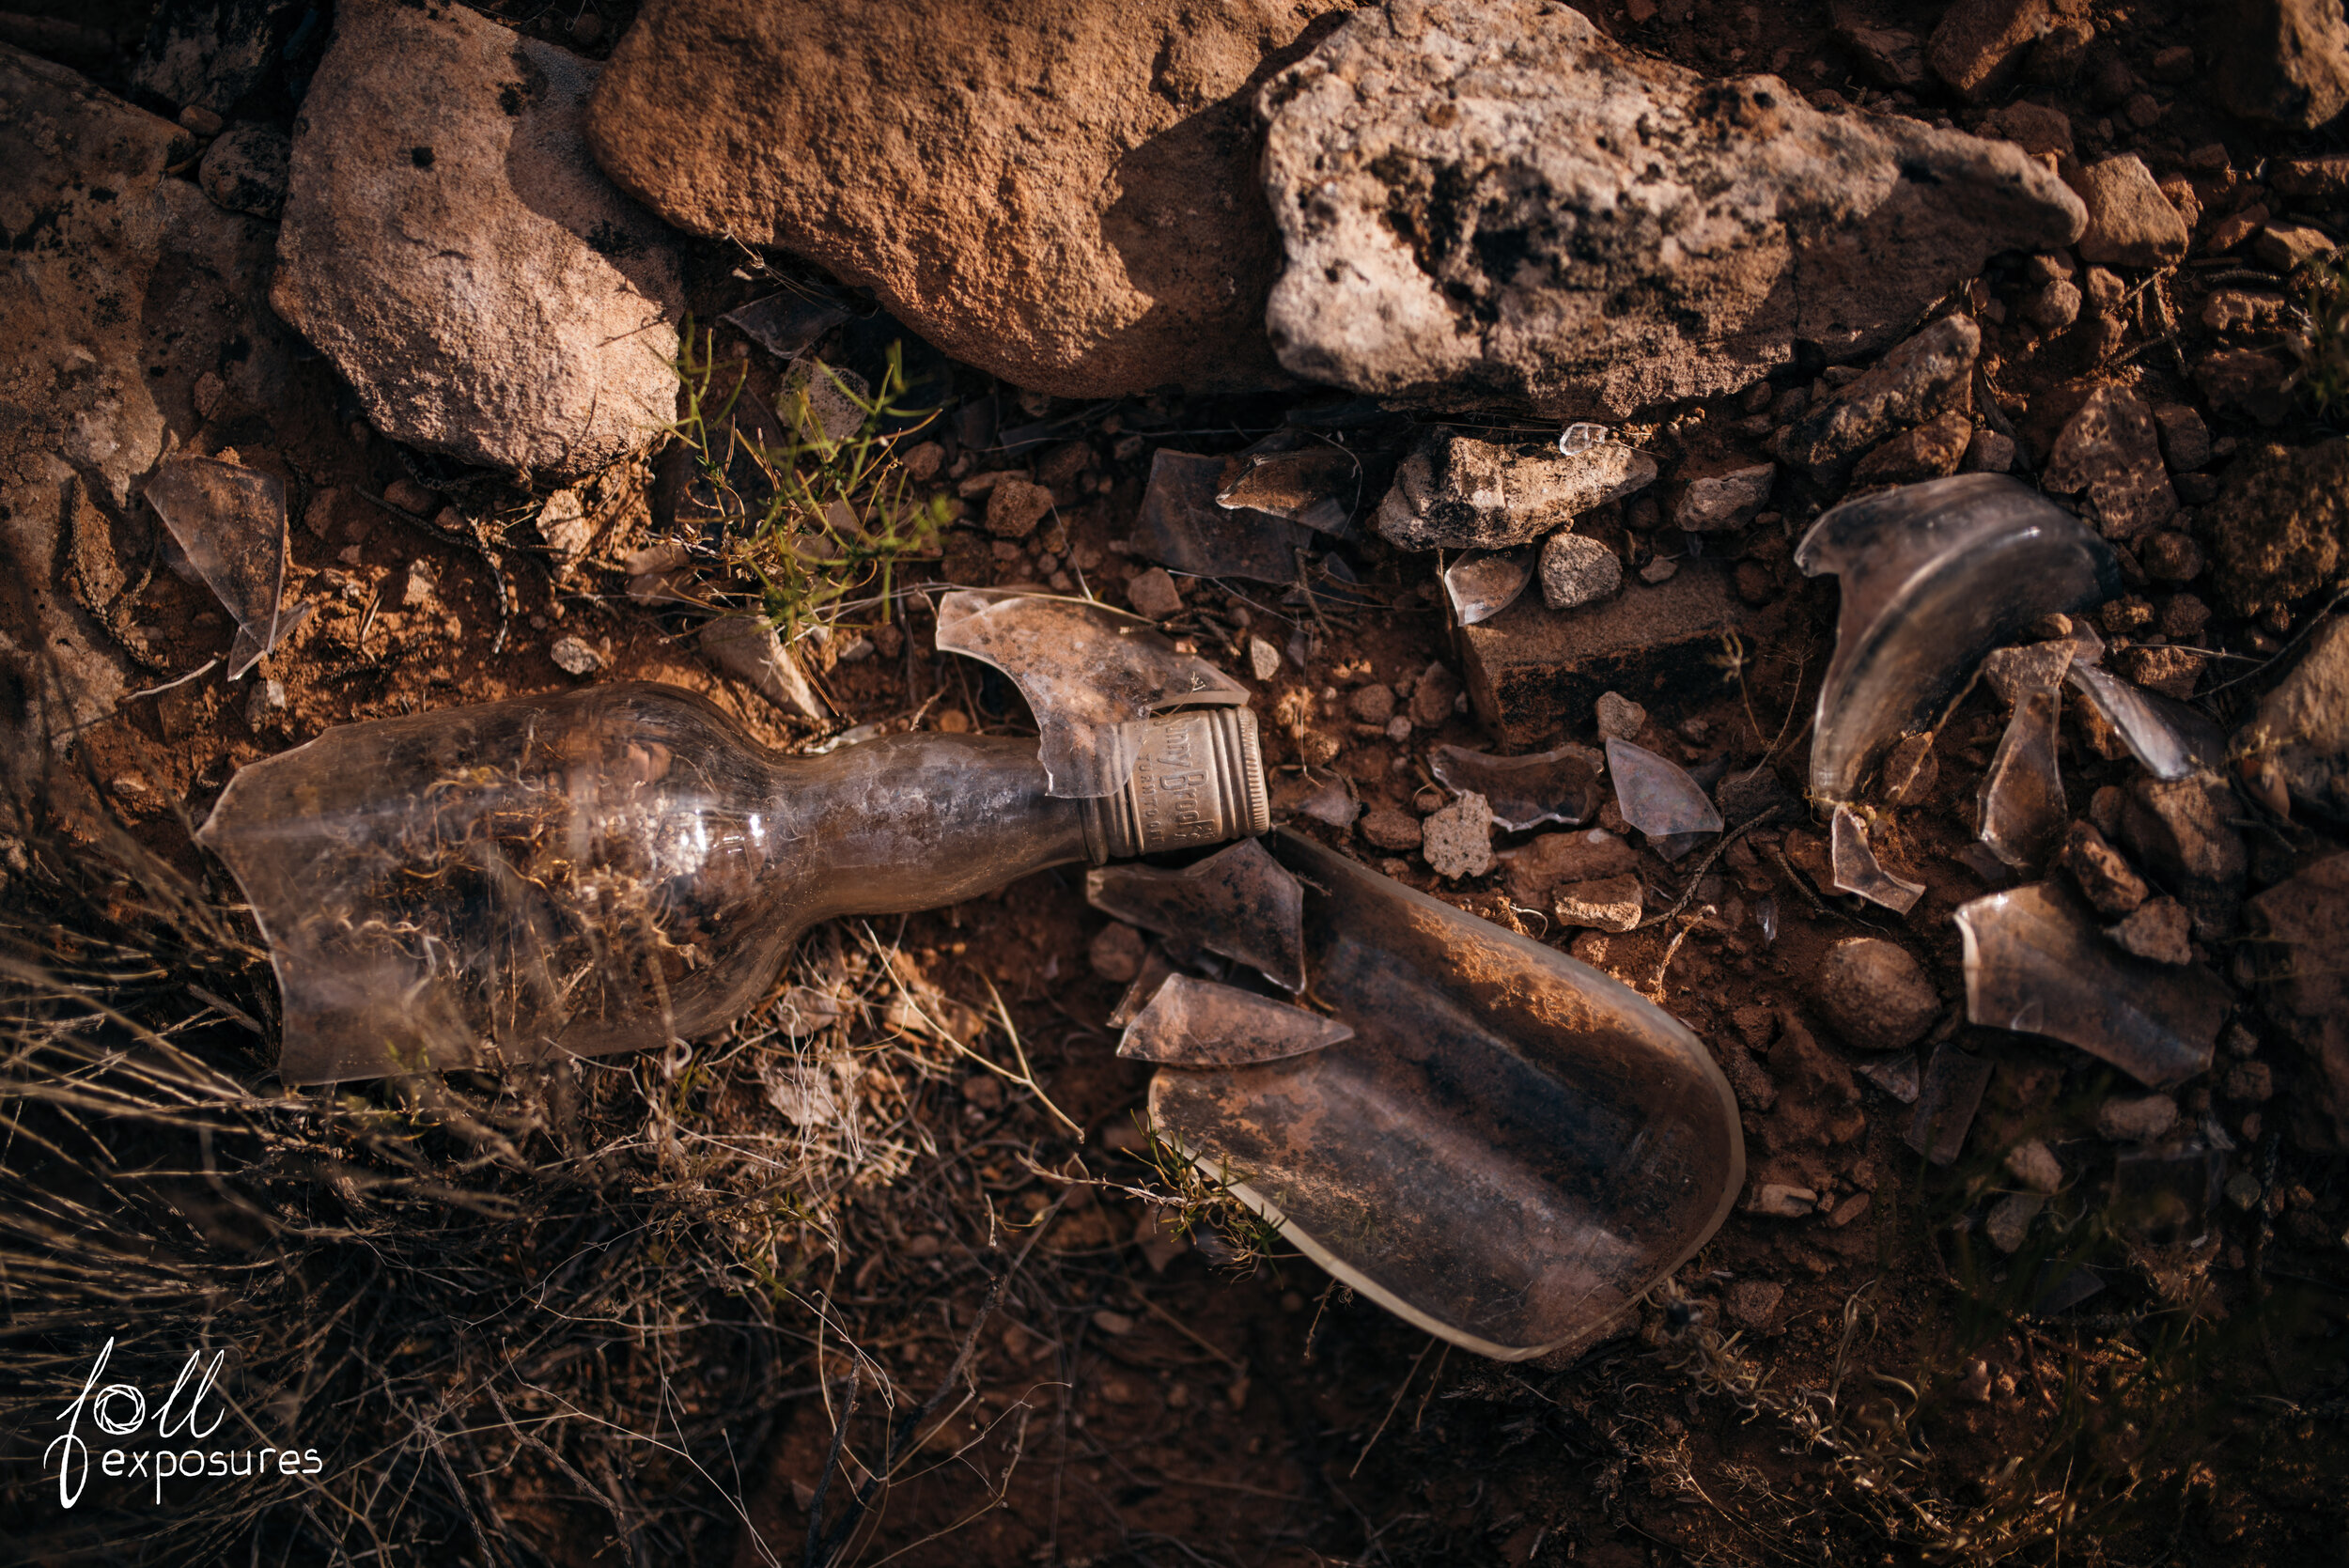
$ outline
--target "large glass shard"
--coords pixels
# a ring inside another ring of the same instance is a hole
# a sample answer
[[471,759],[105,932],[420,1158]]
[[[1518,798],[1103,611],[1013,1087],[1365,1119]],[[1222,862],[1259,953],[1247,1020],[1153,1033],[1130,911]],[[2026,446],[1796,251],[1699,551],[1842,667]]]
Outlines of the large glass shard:
[[1132,862],[1100,867],[1088,872],[1085,894],[1094,908],[1141,928],[1198,946],[1252,967],[1287,991],[1301,991],[1305,983],[1302,926],[1302,891],[1297,879],[1254,839],[1246,839],[1179,871]]
[[847,304],[825,295],[786,291],[762,297],[723,315],[719,319],[743,333],[777,357],[787,361],[797,358],[832,328],[851,318],[854,313]]
[[1821,516],[1798,546],[1795,558],[1807,575],[1837,574],[1842,593],[1836,648],[1818,698],[1809,778],[1812,794],[1829,802],[1853,800],[1881,749],[1902,735],[1937,727],[1986,653],[2015,640],[2043,616],[2099,603],[2120,593],[2119,568],[2110,550],[2077,520],[2012,477],[1975,473],[1902,487],[1838,505]]
[[1333,535],[1347,533],[1359,500],[1363,470],[1360,457],[1344,447],[1295,429],[1283,429],[1236,457],[1224,459],[1215,498],[1218,505],[1233,510],[1252,510]]
[[1968,1015],[1973,1023],[2057,1038],[2084,1049],[2155,1089],[2172,1086],[2206,1070],[2230,1003],[2224,985],[2203,966],[2171,967],[2129,955],[2106,939],[2083,906],[2057,884],[2041,881],[1964,904],[1954,913],[1962,937]]
[[1508,831],[1522,831],[1548,821],[1579,827],[1595,816],[1606,800],[1601,776],[1605,759],[1594,749],[1572,744],[1527,756],[1501,757],[1444,743],[1434,748],[1429,760],[1437,780],[1456,793],[1471,791],[1486,799],[1496,825]]
[[1138,975],[1128,986],[1107,1020],[1110,1027],[1123,1029],[1136,1017],[1169,977],[1179,972],[1178,967],[1160,943],[1152,943],[1145,950]]
[[1610,737],[1604,743],[1608,768],[1612,777],[1617,803],[1626,822],[1654,841],[1722,831],[1724,823],[1719,812],[1704,790],[1683,768],[1634,743]]
[[2051,687],[2020,694],[1981,786],[1979,840],[2007,865],[2019,868],[2039,863],[2064,830],[2069,819],[2057,756],[2060,688]]
[[2159,780],[2172,783],[2218,767],[2225,759],[2227,746],[2224,735],[2216,724],[2189,706],[2143,690],[2092,664],[2075,661],[2067,675],[2068,683],[2119,735],[2136,759]]
[[1287,584],[1299,577],[1296,551],[1316,538],[1314,531],[1268,512],[1225,507],[1217,502],[1225,458],[1160,449],[1156,453],[1142,506],[1130,537],[1135,551],[1179,572],[1211,578],[1237,578]]
[[1718,1230],[1745,1181],[1736,1102],[1709,1052],[1682,1024],[1626,986],[1547,947],[1454,908],[1284,831],[1270,839],[1272,853],[1308,885],[1304,931],[1314,995],[1355,1036],[1307,1055],[1249,1067],[1159,1070],[1150,1093],[1151,1118],[1163,1136],[1330,1273],[1430,1333],[1482,1354],[1510,1360],[1589,1344]]
[[210,458],[177,457],[164,460],[144,493],[199,577],[219,599],[238,628],[227,659],[227,679],[240,679],[307,614],[306,606],[290,617],[284,613],[283,588],[288,544],[284,482],[272,475]]
[[1296,1057],[1353,1037],[1352,1028],[1299,1005],[1196,977],[1177,973],[1165,979],[1151,999],[1127,1027],[1117,1054],[1123,1058],[1183,1067],[1243,1066]]
[[1184,654],[1148,624],[1087,601],[987,590],[960,590],[944,595],[938,604],[937,648],[974,658],[1003,672],[1025,697],[1040,728],[1040,753],[1056,797],[1094,800],[1118,792],[1131,776],[1139,751],[1142,721],[1154,711],[1179,706],[1242,705],[1248,691],[1222,671],[1193,655]]
[[1532,579],[1538,556],[1537,547],[1527,547],[1513,551],[1497,552],[1469,552],[1444,570],[1442,579],[1449,602],[1459,626],[1476,625],[1493,618],[1516,601]]
[[1933,1051],[1914,1096],[1914,1110],[1903,1141],[1936,1165],[1950,1165],[1958,1157],[1994,1069],[1991,1063],[1946,1040]]
[[1880,865],[1868,841],[1865,825],[1848,807],[1836,806],[1830,826],[1830,878],[1834,890],[1855,894],[1899,913],[1906,913],[1925,892],[1924,886],[1894,877]]

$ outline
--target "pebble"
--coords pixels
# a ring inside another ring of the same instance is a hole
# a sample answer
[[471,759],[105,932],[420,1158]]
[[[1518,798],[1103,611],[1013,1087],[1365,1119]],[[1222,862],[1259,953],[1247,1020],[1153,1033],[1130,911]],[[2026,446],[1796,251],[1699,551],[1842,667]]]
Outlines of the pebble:
[[1643,888],[1638,876],[1624,875],[1596,880],[1576,882],[1558,889],[1552,908],[1553,916],[1561,926],[1626,933],[1636,927],[1642,915]]
[[2145,1142],[2162,1136],[2177,1124],[2180,1112],[2174,1100],[2167,1094],[2153,1094],[2139,1095],[2117,1095],[2101,1102],[2095,1113],[2095,1127],[2100,1136],[2115,1141]]
[[257,731],[262,729],[276,716],[288,707],[288,694],[283,682],[275,678],[265,678],[256,682],[248,697],[245,708],[245,719],[249,727]]
[[2192,962],[2189,936],[2190,922],[2185,908],[2176,900],[2166,895],[2149,898],[2124,919],[2108,929],[2107,935],[2123,950],[2135,955],[2166,965],[2180,966]]
[[2170,468],[2176,473],[2201,469],[2212,459],[2212,439],[2207,426],[2197,410],[2187,405],[2171,403],[2155,405],[2153,411],[2159,433],[2161,448]]
[[1003,539],[1025,539],[1054,506],[1050,490],[1025,479],[1010,478],[998,482],[988,491],[986,498],[985,524],[989,534]]
[[1610,691],[1602,694],[1595,703],[1595,718],[1601,737],[1633,741],[1646,725],[1648,715],[1642,706]]
[[1767,505],[1776,480],[1776,464],[1760,464],[1691,479],[1680,488],[1672,507],[1673,524],[1684,532],[1719,532],[1742,527]]
[[1454,715],[1455,700],[1463,691],[1458,678],[1447,666],[1432,662],[1414,684],[1409,707],[1409,717],[1416,725],[1431,728],[1439,726]]
[[2009,1149],[2002,1162],[2006,1171],[2035,1193],[2052,1194],[2061,1187],[2063,1179],[2062,1166],[2049,1145],[2042,1140],[2031,1140]]
[[1153,621],[1163,621],[1180,613],[1184,603],[1172,576],[1162,567],[1154,567],[1138,574],[1128,582],[1126,588],[1128,602],[1137,613]]
[[2221,1092],[2228,1100],[2257,1104],[2265,1102],[2275,1094],[2273,1070],[2266,1063],[2248,1061],[2237,1063],[2229,1069],[2221,1084]]
[[2045,1201],[2038,1193],[2009,1193],[1993,1205],[1984,1221],[1984,1233],[1999,1252],[2011,1254],[2018,1250],[2028,1237],[2030,1226],[2043,1209]]
[[551,660],[566,674],[577,676],[588,675],[601,666],[602,660],[599,653],[578,636],[566,636],[553,640],[548,650]]
[[2073,182],[2089,211],[2089,225],[2077,249],[2090,262],[2145,268],[2172,266],[2186,256],[2191,236],[2183,218],[2163,194],[2144,162],[2134,153],[2123,153],[2084,169]]
[[[2057,862],[2069,872],[2090,903],[2107,918],[2124,916],[2141,906],[2150,894],[2147,885],[2092,822],[2074,822]],[[2116,790],[2110,812],[2117,824],[2120,803]]]
[[2253,251],[2262,262],[2278,272],[2288,273],[2300,267],[2329,256],[2336,248],[2332,241],[2321,230],[2304,225],[2270,225],[2263,228],[2253,243]]
[[1104,980],[1120,985],[1130,983],[1138,975],[1145,952],[1144,939],[1138,930],[1120,922],[1112,922],[1092,939],[1087,951],[1088,962],[1095,974]]
[[2258,1179],[2247,1172],[2236,1172],[2229,1177],[2224,1188],[2224,1197],[2238,1209],[2247,1212],[2258,1203],[2262,1195],[2262,1187]]
[[1728,1314],[1733,1322],[1745,1328],[1758,1332],[1767,1327],[1784,1296],[1785,1287],[1782,1283],[1762,1281],[1743,1281],[1732,1286],[1728,1295]]
[[1961,472],[1999,474],[2013,472],[2017,447],[2012,438],[1986,427],[1975,430],[1960,465]]
[[1970,416],[1960,410],[1951,410],[1876,446],[1855,465],[1850,480],[1856,486],[1909,484],[1955,473],[1969,448],[1973,433]]
[[1365,814],[1359,821],[1358,827],[1363,837],[1377,847],[1399,853],[1418,849],[1423,846],[1423,831],[1421,820],[1406,812],[1391,807],[1379,807]]
[[1545,604],[1555,612],[1602,600],[1619,591],[1623,582],[1622,563],[1612,550],[1596,540],[1568,532],[1553,535],[1541,551],[1538,570]]
[[1251,636],[1248,641],[1247,652],[1252,675],[1259,682],[1266,682],[1274,678],[1280,670],[1282,655],[1278,648],[1262,637]]
[[2206,564],[2202,550],[2190,535],[2174,530],[2163,530],[2151,535],[2140,547],[2139,555],[2147,576],[2157,582],[2174,583],[2186,582],[2201,575]]
[[1641,570],[1639,574],[1642,582],[1652,586],[1658,585],[1673,577],[1678,569],[1677,560],[1662,557],[1652,558]]
[[1903,947],[1878,938],[1848,938],[1832,947],[1812,980],[1812,999],[1828,1023],[1850,1045],[1870,1050],[1891,1051],[1915,1044],[1940,1016],[1942,1001],[1919,961]]
[[1374,683],[1356,690],[1348,699],[1348,710],[1358,722],[1383,727],[1394,717],[1397,700],[1391,687],[1381,684]]
[[1891,349],[1875,368],[1848,380],[1832,397],[1811,408],[1781,444],[1781,456],[1822,483],[1840,479],[1846,464],[1890,435],[1924,422],[1950,409],[1968,406],[1972,373],[1981,349],[1981,330],[1969,317],[1953,314],[1927,327]]
[[1812,1214],[1817,1206],[1818,1194],[1811,1188],[1782,1184],[1766,1184],[1760,1187],[1750,1207],[1750,1212],[1762,1217],[1798,1219]]
[[2176,517],[2179,507],[2164,464],[2154,410],[2132,390],[2105,385],[2093,391],[2058,435],[2041,481],[2047,489],[2063,494],[2081,494],[2090,514],[2109,537],[2129,541]]
[[1489,805],[1484,796],[1471,791],[1463,793],[1449,805],[1431,815],[1421,825],[1423,852],[1432,870],[1451,880],[1482,876],[1495,864],[1490,841],[1493,817]]

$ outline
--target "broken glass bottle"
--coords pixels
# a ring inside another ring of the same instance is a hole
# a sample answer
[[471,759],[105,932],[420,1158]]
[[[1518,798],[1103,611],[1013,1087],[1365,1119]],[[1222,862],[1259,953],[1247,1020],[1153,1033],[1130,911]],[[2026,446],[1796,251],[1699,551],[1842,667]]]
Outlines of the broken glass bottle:
[[1199,846],[1265,831],[1269,818],[1252,712],[1228,706],[1156,714],[1138,725],[1132,770],[1115,793],[1083,800],[1054,796],[1034,739],[923,732],[882,737],[816,757],[770,754],[699,696],[634,682],[349,725],[238,772],[196,837],[236,875],[267,938],[284,999],[282,1078],[300,1083],[617,1051],[710,1032],[755,1002],[808,925],[838,914],[903,912],[957,902],[1051,865]]

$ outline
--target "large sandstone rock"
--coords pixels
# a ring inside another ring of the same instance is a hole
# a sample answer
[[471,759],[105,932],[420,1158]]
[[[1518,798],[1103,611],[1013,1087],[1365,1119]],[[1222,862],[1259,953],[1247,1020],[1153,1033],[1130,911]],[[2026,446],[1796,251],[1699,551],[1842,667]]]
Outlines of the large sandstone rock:
[[2280,787],[2295,806],[2341,822],[2349,822],[2349,620],[2332,618],[2319,628],[2280,681],[2267,693],[2231,748],[2245,777],[2267,784],[2269,798]]
[[1254,180],[1259,138],[1249,104],[1260,81],[1302,50],[1310,23],[1342,0],[1251,0],[1206,7],[1180,0],[978,0],[941,7],[911,0],[651,0],[615,51],[591,111],[590,134],[605,169],[675,225],[797,252],[877,292],[894,314],[948,352],[1028,388],[1074,396],[1112,396],[1174,383],[1201,391],[1258,389],[1283,380],[1263,336],[1263,302],[1280,257]]
[[2331,121],[2349,104],[2349,22],[2345,22],[2341,0],[2228,0],[2211,8],[2209,35],[2218,59],[2217,81],[2220,101],[2236,115],[2308,131]]
[[1841,360],[1885,347],[1994,251],[2046,249],[2077,241],[2087,219],[2078,198],[2021,149],[1897,118],[1825,116],[1773,76],[1715,81],[1620,50],[1579,13],[1537,0],[1436,0],[1362,11],[1265,89],[1260,107],[1270,124],[1264,176],[1288,258],[1268,312],[1275,347],[1291,371],[1369,393],[1532,408],[1548,415],[1620,417],[1641,406],[1740,387],[1792,358],[1798,342]]
[[675,413],[679,289],[676,249],[661,226],[597,171],[581,136],[585,102],[598,67],[453,5],[347,0],[296,128],[272,303],[344,374],[377,427],[395,439],[488,467],[557,474],[588,472],[647,446]]
[[[294,342],[253,295],[254,280],[266,273],[272,238],[268,225],[217,209],[194,183],[163,173],[192,156],[194,145],[178,126],[117,100],[67,69],[0,45],[0,230],[12,238],[12,253],[0,272],[0,688],[31,701],[56,699],[43,713],[14,706],[0,715],[0,763],[38,763],[47,738],[110,711],[133,662],[123,643],[137,636],[118,602],[153,536],[137,501],[139,482],[164,453],[202,427],[194,389],[208,376],[208,404],[232,414],[281,403]],[[101,629],[108,613],[120,632]]]

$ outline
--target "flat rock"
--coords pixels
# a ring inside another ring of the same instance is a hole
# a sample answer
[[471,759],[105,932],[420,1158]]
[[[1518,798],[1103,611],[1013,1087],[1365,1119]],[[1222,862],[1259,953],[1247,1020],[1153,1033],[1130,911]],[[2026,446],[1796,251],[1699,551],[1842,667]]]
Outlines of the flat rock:
[[1480,876],[1490,870],[1495,862],[1491,847],[1492,814],[1486,798],[1472,791],[1460,794],[1455,800],[1422,821],[1422,851],[1431,868],[1443,877],[1454,880]]
[[1854,466],[1851,477],[1854,485],[1903,485],[1955,474],[1967,455],[1975,434],[1969,414],[1952,409],[1880,444]]
[[2044,488],[2058,494],[2081,495],[2087,513],[2108,537],[2128,543],[2175,518],[2179,504],[2167,475],[2154,411],[2133,390],[2107,384],[2096,388],[2059,433],[2041,478]]
[[2152,411],[2159,433],[2162,454],[2172,472],[2185,473],[2201,469],[2212,459],[2212,440],[2207,425],[2196,410],[2186,404],[2156,404]]
[[2184,907],[2175,899],[2165,895],[2149,899],[2127,917],[2107,930],[2107,935],[2123,950],[2139,957],[2172,966],[2182,966],[2193,962],[2189,919]]
[[1312,23],[1337,0],[1269,0],[1243,7],[1197,7],[1179,0],[985,0],[944,8],[911,0],[653,0],[619,42],[591,110],[590,134],[604,168],[672,224],[694,233],[790,250],[876,293],[892,314],[947,353],[1031,389],[1070,396],[1111,396],[1174,384],[1203,392],[1259,389],[1283,380],[1265,338],[1264,303],[1280,255],[1267,212],[1252,194],[1261,140],[1252,107],[1255,87],[1310,43]]
[[2191,238],[2185,220],[2161,191],[2149,169],[2137,155],[2130,153],[2108,158],[2081,171],[2074,183],[2089,211],[2089,226],[2078,246],[2080,256],[2090,262],[2145,268],[2169,267],[2184,257]]
[[2178,1123],[2179,1113],[2176,1102],[2167,1094],[2113,1095],[2100,1103],[2095,1113],[2095,1126],[2099,1135],[2112,1141],[2141,1142],[2159,1138]]
[[1642,912],[1643,888],[1638,876],[1626,874],[1601,879],[1569,883],[1557,889],[1550,908],[1556,922],[1563,926],[1618,932],[1631,931],[1639,923]]
[[2296,449],[2266,442],[2253,445],[2228,467],[2218,499],[2197,517],[2198,531],[2210,555],[2212,584],[2221,604],[2246,618],[2302,598],[2337,578],[2349,545],[2349,439],[2336,438]]
[[1671,510],[1673,525],[1684,532],[1718,532],[1744,527],[1768,504],[1777,475],[1776,465],[1766,463],[1741,467],[1718,474],[1681,478],[1673,485]]
[[1422,821],[1408,813],[1391,807],[1378,807],[1363,815],[1356,826],[1363,837],[1377,847],[1399,853],[1419,849],[1424,841]]
[[2281,424],[2291,410],[2292,401],[2287,383],[2294,367],[2276,354],[2249,349],[2225,349],[2207,354],[2196,363],[2192,376],[2216,413],[2226,419],[2241,420],[2271,427]]
[[2248,866],[2248,847],[2229,818],[2241,811],[2223,784],[2199,776],[2168,783],[2141,776],[2129,786],[2123,806],[2119,834],[2149,874],[2149,880],[2173,893],[2190,913],[2194,936],[2216,942],[2232,934]]
[[1854,458],[1889,437],[1951,411],[1970,411],[1972,374],[1981,348],[1980,328],[1969,317],[1952,314],[1897,345],[1880,363],[1808,412],[1789,429],[1781,456],[1825,485],[1839,481]]
[[2349,853],[2335,853],[2251,899],[2247,908],[2248,946],[2263,976],[2262,1003],[2268,1016],[2301,1048],[2311,1069],[2304,1079],[2306,1092],[2294,1097],[2293,1125],[2297,1141],[2316,1152],[2349,1153],[2349,970],[2340,959],[2349,949]]
[[583,138],[584,102],[599,67],[451,5],[432,11],[389,0],[355,0],[339,8],[334,35],[297,123],[272,303],[345,376],[374,425],[391,438],[489,468],[552,474],[589,472],[649,446],[676,412],[679,266],[671,236],[594,168]]
[[1942,1011],[1942,1000],[1917,959],[1905,948],[1880,938],[1849,938],[1831,947],[1813,977],[1810,995],[1821,1017],[1848,1043],[1864,1049],[1889,1051],[1913,1045],[1932,1026]]
[[2011,85],[2020,70],[2025,55],[2046,29],[2049,17],[2049,0],[1958,0],[1947,9],[1927,43],[1927,58],[1936,74],[1968,101],[1978,101]]
[[1547,908],[1563,885],[1615,878],[1636,871],[1641,863],[1639,852],[1626,840],[1602,829],[1542,834],[1519,848],[1500,854],[1511,897],[1521,906],[1537,909]]
[[1596,539],[1571,533],[1558,533],[1546,541],[1539,557],[1538,571],[1544,603],[1551,610],[1574,609],[1605,599],[1619,591],[1623,584],[1622,562],[1613,551]]
[[1573,457],[1562,456],[1550,442],[1502,443],[1481,440],[1458,430],[1435,426],[1421,435],[1397,469],[1395,480],[1373,518],[1373,528],[1390,542],[1405,550],[1470,549],[1501,550],[1530,542],[1566,525],[1580,513],[1647,488],[1657,478],[1657,467],[1651,456],[1612,441]]
[[1267,317],[1282,363],[1299,375],[1371,393],[1530,409],[1563,417],[1620,417],[1647,404],[1738,389],[1793,359],[1799,342],[1840,361],[1889,346],[1926,306],[1998,251],[2060,248],[2083,231],[2086,210],[2048,170],[2019,148],[1901,119],[1825,116],[1775,76],[1714,81],[1617,47],[1579,13],[1527,0],[1439,0],[1359,12],[1261,95],[1269,129],[1263,177],[1287,257]]
[[2268,692],[2230,748],[2246,778],[2268,784],[2271,802],[2275,785],[2286,793],[2295,814],[2349,823],[2349,621],[2337,616],[2325,622],[2310,637],[2284,675]]
[[2237,0],[2212,33],[2218,51],[2216,83],[2218,100],[2234,114],[2301,131],[2312,130],[2334,119],[2349,102],[2349,27],[2338,0]]

